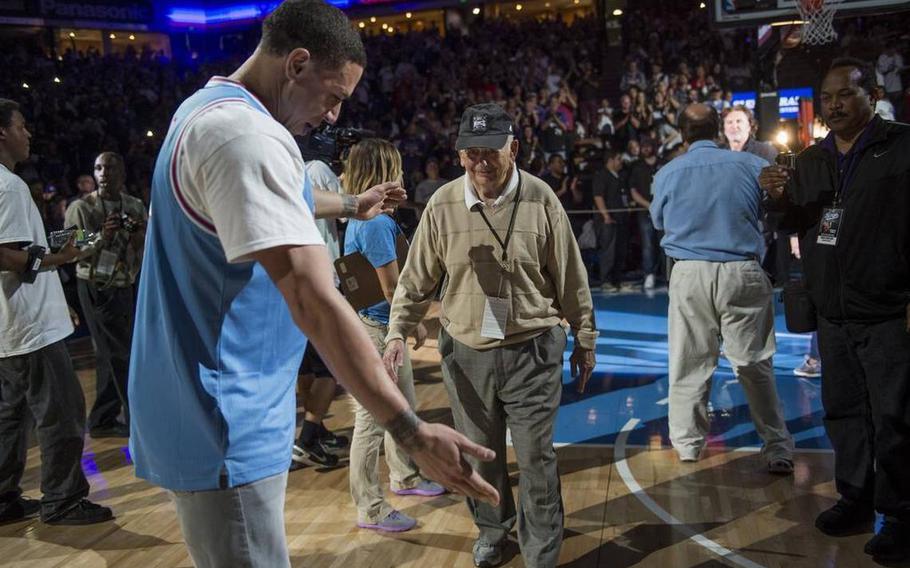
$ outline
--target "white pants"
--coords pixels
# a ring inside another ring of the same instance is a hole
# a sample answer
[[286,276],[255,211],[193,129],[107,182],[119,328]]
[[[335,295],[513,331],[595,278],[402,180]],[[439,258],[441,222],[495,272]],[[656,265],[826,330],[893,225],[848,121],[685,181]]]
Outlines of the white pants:
[[722,339],[725,353],[745,393],[753,422],[764,443],[762,453],[767,460],[791,457],[793,442],[784,422],[775,383],[772,360],[776,347],[774,332],[773,291],[769,280],[756,261],[729,262],[681,261],[674,265],[669,290],[669,426],[671,442],[682,457],[695,457],[703,448],[709,425],[707,409],[712,377],[717,366]]

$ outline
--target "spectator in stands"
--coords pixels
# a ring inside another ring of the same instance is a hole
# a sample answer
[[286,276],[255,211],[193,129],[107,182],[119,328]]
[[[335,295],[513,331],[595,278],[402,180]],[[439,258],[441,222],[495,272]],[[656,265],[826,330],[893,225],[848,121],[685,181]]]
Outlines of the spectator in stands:
[[[902,109],[903,105],[903,84],[901,75],[907,68],[902,54],[898,52],[896,45],[894,43],[890,43],[878,58],[876,67],[878,72],[882,74],[884,81],[883,87],[888,99],[896,110]],[[897,116],[900,120],[903,117]]]
[[413,199],[422,212],[432,195],[448,180],[442,179],[439,174],[439,164],[435,157],[427,160],[425,167],[425,177],[417,186],[414,191],[414,195]]
[[896,111],[895,107],[888,97],[883,87],[878,84],[875,88],[876,103],[875,104],[875,114],[880,116],[885,120],[894,121],[896,118]]
[[634,113],[631,96],[624,94],[620,99],[620,108],[615,110],[612,122],[614,128],[613,147],[619,149],[625,149],[630,141],[636,138],[640,124]]
[[641,151],[641,146],[637,138],[629,140],[625,148],[625,151],[622,155],[623,162],[627,165],[631,165],[639,159]]
[[635,86],[643,90],[648,87],[648,82],[644,75],[639,69],[637,60],[632,59],[627,64],[627,70],[623,75],[619,87],[621,91],[628,91],[631,87]]
[[96,185],[94,177],[90,175],[80,175],[76,181],[76,186],[77,192],[74,199],[80,199],[85,197],[95,191]]

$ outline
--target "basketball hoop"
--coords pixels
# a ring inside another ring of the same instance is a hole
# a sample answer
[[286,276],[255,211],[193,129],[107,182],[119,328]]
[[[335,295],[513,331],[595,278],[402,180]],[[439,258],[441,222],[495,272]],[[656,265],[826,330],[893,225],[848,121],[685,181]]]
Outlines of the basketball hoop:
[[803,21],[802,34],[802,43],[806,45],[815,46],[828,44],[837,39],[838,35],[833,26],[834,17],[838,9],[845,0],[798,0],[797,7]]

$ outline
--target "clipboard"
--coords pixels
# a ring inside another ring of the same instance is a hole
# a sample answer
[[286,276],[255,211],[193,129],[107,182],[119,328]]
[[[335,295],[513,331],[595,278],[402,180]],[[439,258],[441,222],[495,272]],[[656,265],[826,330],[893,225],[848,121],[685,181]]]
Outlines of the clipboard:
[[[343,256],[335,260],[334,264],[340,283],[341,292],[349,302],[354,310],[358,311],[384,301],[385,297],[375,269],[372,265],[361,253],[357,252]],[[409,245],[405,235],[400,233],[396,239],[396,247],[399,270],[402,270],[406,261],[409,249]]]

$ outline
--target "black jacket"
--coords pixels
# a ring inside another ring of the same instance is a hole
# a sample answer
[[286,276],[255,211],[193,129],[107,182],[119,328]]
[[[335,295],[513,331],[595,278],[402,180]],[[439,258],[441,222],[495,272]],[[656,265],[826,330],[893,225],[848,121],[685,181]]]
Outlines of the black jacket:
[[862,140],[853,177],[844,190],[841,201],[844,212],[836,246],[818,244],[817,239],[822,209],[833,204],[837,181],[837,158],[829,143],[811,146],[798,155],[795,179],[788,185],[786,198],[768,204],[770,208],[783,208],[782,228],[799,232],[804,277],[812,300],[820,316],[832,321],[873,322],[905,317],[910,295],[910,125],[886,121],[876,115]]

